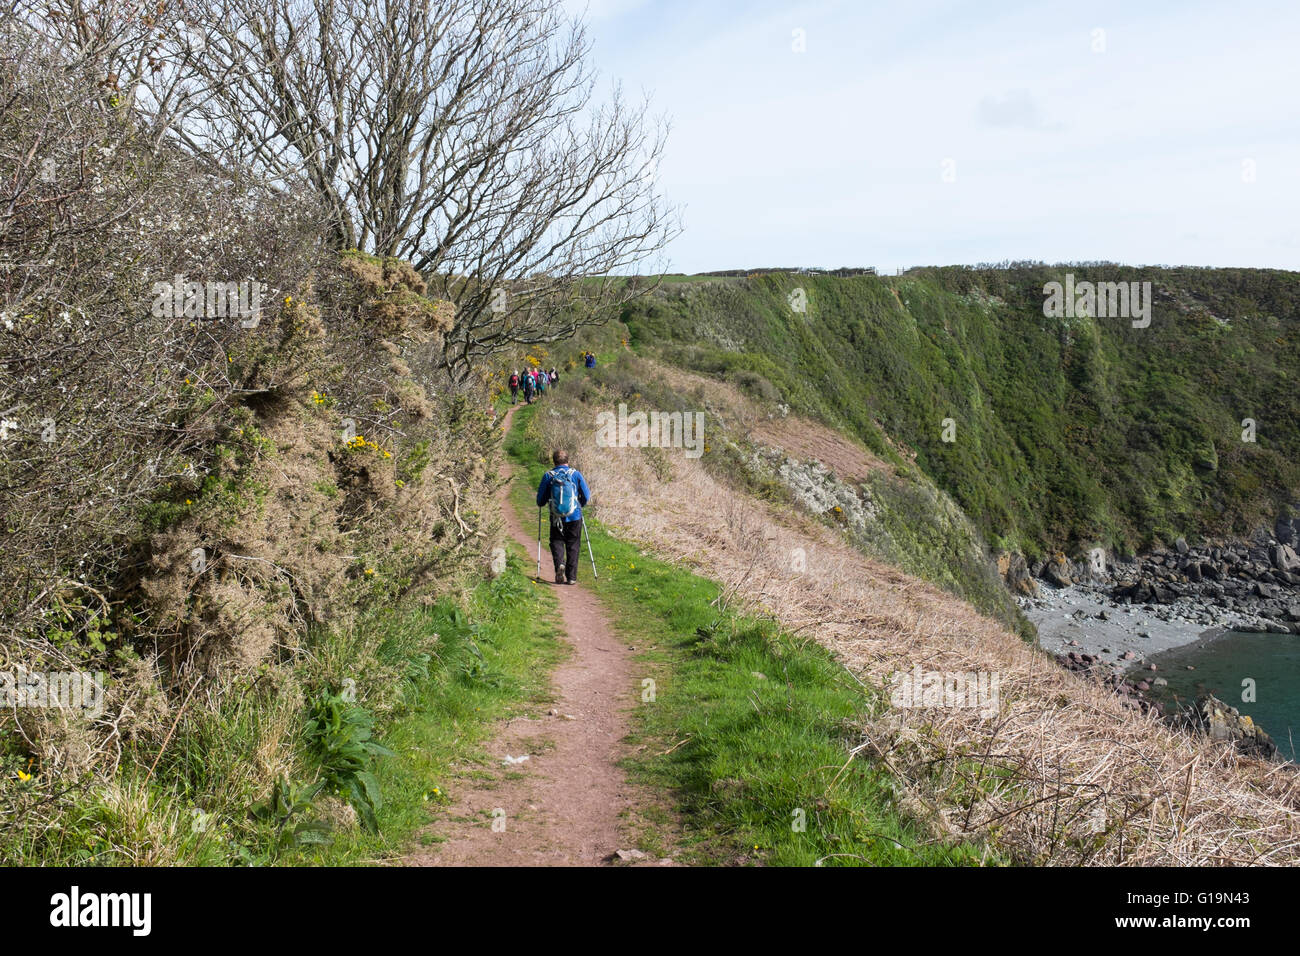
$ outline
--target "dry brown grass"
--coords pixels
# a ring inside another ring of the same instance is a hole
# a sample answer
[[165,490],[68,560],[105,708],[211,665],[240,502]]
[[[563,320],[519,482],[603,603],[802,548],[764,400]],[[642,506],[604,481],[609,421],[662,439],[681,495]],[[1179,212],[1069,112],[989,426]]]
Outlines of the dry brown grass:
[[[599,501],[601,518],[612,530],[721,583],[735,599],[828,648],[864,683],[881,690],[873,713],[863,715],[855,758],[883,762],[903,788],[900,805],[927,823],[938,837],[986,838],[1003,856],[1020,863],[1142,865],[1280,864],[1300,861],[1297,776],[1293,769],[1244,757],[1226,746],[1190,736],[1129,708],[1104,688],[1058,667],[1049,657],[955,597],[856,552],[813,519],[780,513],[717,482],[698,462],[670,453],[671,481],[658,481],[638,449],[597,449],[587,435],[581,463]],[[900,708],[889,705],[890,676],[919,666],[925,671],[997,673],[1000,679],[999,708],[986,719],[974,708]],[[543,427],[573,444],[573,425],[543,415]],[[806,573],[790,572],[795,548],[806,553]]]
[[823,425],[797,416],[789,416],[758,422],[749,434],[752,439],[762,444],[781,449],[788,455],[798,459],[819,461],[841,479],[852,483],[862,481],[876,471],[894,471],[891,465]]

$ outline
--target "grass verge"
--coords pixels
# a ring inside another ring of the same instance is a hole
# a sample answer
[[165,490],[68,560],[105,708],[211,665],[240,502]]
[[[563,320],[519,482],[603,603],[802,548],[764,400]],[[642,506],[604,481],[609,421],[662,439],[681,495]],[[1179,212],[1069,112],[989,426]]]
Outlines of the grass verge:
[[467,611],[446,603],[427,611],[394,614],[380,625],[388,631],[382,653],[394,660],[406,659],[431,630],[439,635],[436,667],[426,671],[416,665],[402,708],[382,730],[383,745],[395,753],[376,762],[375,776],[383,796],[375,830],[358,829],[342,836],[315,857],[301,862],[343,865],[399,857],[417,833],[425,846],[439,841],[436,835],[426,830],[431,806],[453,802],[457,781],[453,766],[483,760],[483,746],[500,720],[545,704],[550,700],[549,675],[565,651],[548,621],[554,609],[553,597],[532,587],[517,553],[510,554],[504,575],[482,583],[472,593]]

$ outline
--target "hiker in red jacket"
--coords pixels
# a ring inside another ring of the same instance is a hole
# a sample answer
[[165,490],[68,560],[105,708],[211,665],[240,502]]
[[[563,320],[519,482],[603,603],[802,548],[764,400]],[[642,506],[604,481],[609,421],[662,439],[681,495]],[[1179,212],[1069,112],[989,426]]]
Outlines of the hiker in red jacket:
[[520,378],[517,370],[511,374],[508,382],[511,394],[511,405],[516,404],[520,385]]

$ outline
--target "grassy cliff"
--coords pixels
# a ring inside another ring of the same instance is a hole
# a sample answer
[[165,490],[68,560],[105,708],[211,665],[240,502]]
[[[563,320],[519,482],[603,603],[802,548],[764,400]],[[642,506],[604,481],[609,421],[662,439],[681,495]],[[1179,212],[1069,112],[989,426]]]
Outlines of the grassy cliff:
[[[1239,534],[1270,520],[1300,490],[1300,390],[1300,274],[1265,270],[1138,269],[1097,265],[1000,269],[920,268],[898,277],[801,275],[792,273],[674,282],[633,303],[622,315],[634,346],[687,368],[715,375],[856,435],[871,451],[896,464],[910,458],[961,505],[990,544],[1036,555],[1053,548],[1107,547],[1125,551],[1182,534]],[[1063,280],[1068,272],[1080,281],[1151,282],[1153,305],[1149,327],[1136,329],[1127,318],[1045,317],[1043,284]],[[1246,419],[1254,420],[1256,441],[1243,440]]]

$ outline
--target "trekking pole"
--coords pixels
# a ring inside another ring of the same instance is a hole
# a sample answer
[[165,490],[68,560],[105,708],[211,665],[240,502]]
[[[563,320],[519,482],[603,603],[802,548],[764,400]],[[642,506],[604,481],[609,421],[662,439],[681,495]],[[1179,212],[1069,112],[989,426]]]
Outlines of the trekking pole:
[[598,574],[597,572],[589,533],[585,533],[585,516],[582,520],[582,530],[586,537],[591,562],[593,570],[593,579],[598,581]]
[[541,509],[538,510],[538,544],[537,571],[536,575],[539,581],[540,579],[541,553]]

